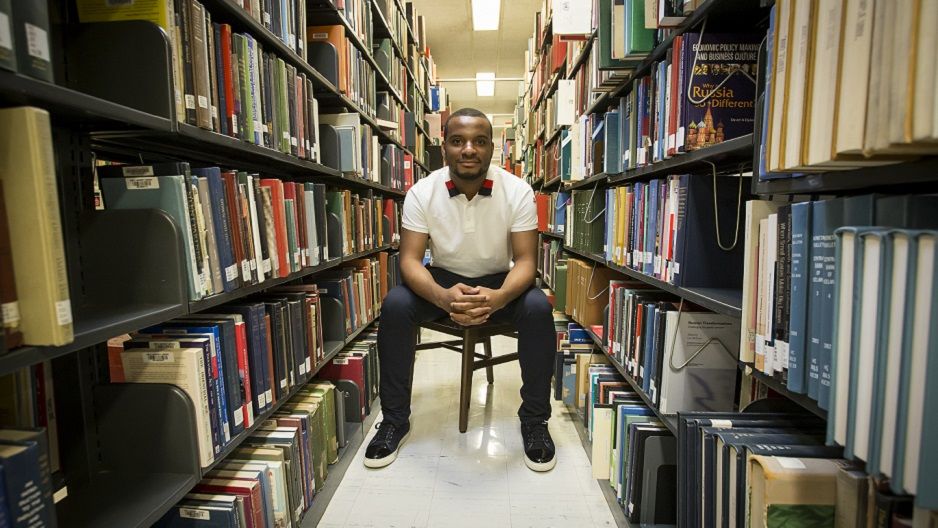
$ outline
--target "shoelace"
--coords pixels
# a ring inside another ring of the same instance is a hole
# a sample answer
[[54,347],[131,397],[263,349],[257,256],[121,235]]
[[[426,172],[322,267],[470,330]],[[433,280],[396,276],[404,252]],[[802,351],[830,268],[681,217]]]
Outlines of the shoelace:
[[392,423],[380,422],[375,425],[375,427],[378,431],[375,436],[374,441],[383,442],[386,446],[390,443],[397,426]]
[[550,437],[546,423],[540,423],[532,426],[528,429],[527,442],[529,448],[541,445],[548,446],[552,446],[552,441]]

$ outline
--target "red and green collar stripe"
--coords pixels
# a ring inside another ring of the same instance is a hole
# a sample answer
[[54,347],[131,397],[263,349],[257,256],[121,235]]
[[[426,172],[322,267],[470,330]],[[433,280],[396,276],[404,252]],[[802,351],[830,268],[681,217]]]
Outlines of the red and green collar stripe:
[[[494,182],[493,180],[486,178],[483,182],[478,194],[482,196],[491,196]],[[446,180],[445,183],[448,193],[451,198],[460,195],[460,191],[456,188],[455,183],[451,180]]]

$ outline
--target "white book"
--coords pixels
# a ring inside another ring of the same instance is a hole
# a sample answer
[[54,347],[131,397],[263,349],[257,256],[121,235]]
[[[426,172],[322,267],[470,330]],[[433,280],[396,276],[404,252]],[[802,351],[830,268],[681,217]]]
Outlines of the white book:
[[614,425],[613,408],[594,408],[591,421],[592,429],[592,450],[591,455],[592,465],[592,475],[594,479],[602,480],[609,479],[609,466],[608,461],[612,447],[611,446],[612,431]]
[[873,402],[872,391],[877,352],[878,332],[877,319],[879,315],[881,286],[881,255],[885,249],[879,236],[861,236],[858,250],[862,252],[862,263],[860,269],[856,269],[860,297],[858,301],[858,319],[854,321],[854,340],[858,346],[853,349],[856,366],[853,370],[855,374],[849,382],[855,386],[856,401],[852,427],[848,430],[848,442],[853,444],[853,453],[857,458],[867,461],[870,453],[870,433]]
[[813,15],[816,7],[813,0],[795,0],[791,23],[791,40],[789,44],[791,50],[788,67],[788,77],[787,90],[783,93],[786,100],[785,143],[782,169],[789,169],[802,166],[803,141],[805,122],[805,112],[808,101],[806,95],[807,86],[810,75],[810,60],[809,53],[811,46],[813,26]]
[[919,0],[918,25],[916,34],[914,104],[911,117],[912,121],[912,141],[938,141],[938,98],[934,96],[938,87],[938,53],[933,52],[938,48],[938,34],[935,30],[938,25],[938,2],[926,0]]
[[891,61],[896,8],[895,2],[881,0],[876,3],[872,42],[871,68],[868,81],[869,85],[866,106],[867,115],[863,141],[863,153],[869,155],[888,146],[888,135],[890,116],[889,96],[893,73]]
[[126,383],[165,383],[175,385],[188,395],[195,406],[196,426],[200,463],[202,467],[207,467],[213,462],[214,456],[203,354],[203,350],[194,348],[162,349],[127,349],[120,354]]
[[834,349],[832,353],[834,365],[831,392],[833,405],[829,415],[833,423],[833,440],[841,446],[846,445],[849,398],[839,396],[848,390],[851,370],[853,319],[853,308],[855,293],[855,285],[857,240],[856,233],[852,231],[845,231],[839,234],[839,256],[836,289],[838,295],[835,301],[839,307],[833,330]]
[[[734,398],[740,325],[739,319],[721,314],[701,312],[683,312],[669,311],[666,316],[665,349],[674,355],[663,357],[660,404],[659,409],[663,414],[673,414],[680,411],[727,411],[732,409]],[[688,363],[683,369],[675,368]]]
[[769,214],[776,212],[782,203],[764,200],[751,200],[746,203],[743,283],[742,314],[742,329],[740,341],[740,361],[753,364],[755,352],[756,318],[758,297],[759,265],[759,251],[760,221],[767,218]]
[[835,101],[837,106],[834,145],[834,154],[862,154],[866,116],[867,98],[869,86],[868,82],[870,75],[873,20],[875,0],[846,0],[845,10],[844,31],[842,42],[842,57],[839,64],[838,86]]
[[264,282],[265,278],[265,271],[263,258],[263,254],[261,250],[260,233],[256,200],[254,189],[254,177],[248,174],[247,179],[247,187],[245,191],[248,197],[248,201],[252,235],[253,243],[255,250],[255,258],[252,266],[256,269],[256,275],[258,283]]
[[807,147],[806,164],[813,165],[826,162],[831,159],[833,151],[832,145],[834,133],[836,102],[836,77],[839,70],[839,60],[841,41],[841,32],[844,0],[829,0],[818,3],[817,16],[817,25],[813,45],[810,50],[812,54],[812,72],[810,87],[810,110],[808,116],[808,125],[805,130]]

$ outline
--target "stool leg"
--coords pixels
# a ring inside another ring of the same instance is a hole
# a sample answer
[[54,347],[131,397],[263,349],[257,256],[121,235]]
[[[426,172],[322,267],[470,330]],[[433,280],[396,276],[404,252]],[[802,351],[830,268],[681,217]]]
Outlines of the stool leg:
[[[484,353],[487,359],[490,360],[492,359],[491,341],[491,337],[486,337],[486,338],[483,344],[484,348]],[[493,366],[487,366],[486,369],[487,380],[490,385],[494,383]]]
[[474,333],[469,330],[465,330],[463,336],[462,368],[460,397],[460,402],[459,429],[461,433],[466,433],[468,422],[468,414],[472,385],[475,339]]

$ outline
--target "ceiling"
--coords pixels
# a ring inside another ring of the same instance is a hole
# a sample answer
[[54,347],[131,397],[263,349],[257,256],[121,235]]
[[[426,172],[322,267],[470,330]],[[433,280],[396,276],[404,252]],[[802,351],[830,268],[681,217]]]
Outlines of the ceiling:
[[[477,72],[495,72],[497,78],[507,77],[523,78],[525,71],[524,58],[528,40],[533,34],[535,13],[542,7],[542,0],[501,0],[500,24],[497,31],[473,32],[471,0],[412,0],[418,13],[425,17],[428,45],[437,67],[437,79],[460,78],[474,78]],[[476,97],[475,82],[442,82],[449,95],[452,108],[472,107],[489,114],[513,114],[519,92],[519,82],[495,82],[495,97]],[[504,123],[510,116],[496,116],[494,120],[496,125]]]

